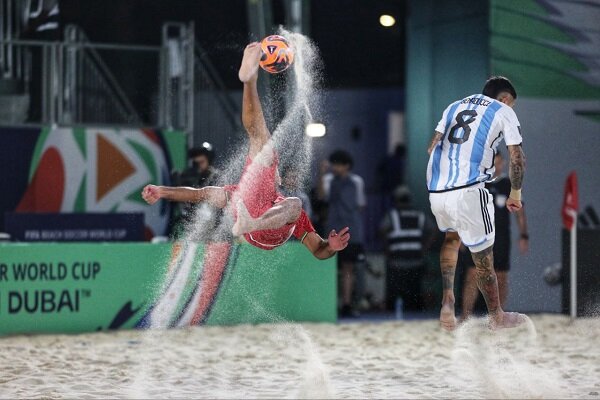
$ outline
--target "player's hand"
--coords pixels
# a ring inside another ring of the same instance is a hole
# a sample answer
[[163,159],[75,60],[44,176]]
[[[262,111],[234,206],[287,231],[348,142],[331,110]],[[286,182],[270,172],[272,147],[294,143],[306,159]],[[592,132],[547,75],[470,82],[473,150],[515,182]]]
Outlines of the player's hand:
[[518,211],[522,208],[522,203],[520,200],[516,200],[509,197],[506,203],[506,208],[507,206],[508,211],[512,213]]
[[349,228],[345,226],[338,234],[334,229],[329,233],[328,240],[329,246],[332,250],[336,251],[340,251],[347,247],[349,239],[350,239]]
[[142,197],[147,203],[151,205],[157,202],[161,197],[160,188],[159,186],[151,185],[146,185],[142,191]]

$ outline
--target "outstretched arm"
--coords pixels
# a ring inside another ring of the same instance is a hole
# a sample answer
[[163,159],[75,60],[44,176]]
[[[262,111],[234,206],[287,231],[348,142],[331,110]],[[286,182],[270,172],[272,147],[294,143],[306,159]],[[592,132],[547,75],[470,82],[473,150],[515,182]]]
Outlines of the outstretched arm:
[[173,187],[150,185],[146,185],[142,191],[142,197],[147,203],[152,205],[162,198],[171,201],[196,203],[205,201],[214,206],[220,208],[225,208],[227,201],[226,193],[222,187],[211,186],[198,189],[189,187]]
[[443,134],[435,130],[434,134],[427,151],[430,156],[433,151],[433,150],[437,144],[442,138]]
[[525,169],[525,157],[521,145],[510,145],[508,147],[510,159],[509,172],[509,176],[511,183],[511,191],[506,206],[511,213],[519,210],[522,208],[521,197],[521,192]]
[[348,227],[344,228],[337,234],[334,229],[330,233],[327,240],[323,239],[315,232],[308,233],[302,242],[316,258],[323,260],[331,257],[340,251],[347,247],[350,236]]

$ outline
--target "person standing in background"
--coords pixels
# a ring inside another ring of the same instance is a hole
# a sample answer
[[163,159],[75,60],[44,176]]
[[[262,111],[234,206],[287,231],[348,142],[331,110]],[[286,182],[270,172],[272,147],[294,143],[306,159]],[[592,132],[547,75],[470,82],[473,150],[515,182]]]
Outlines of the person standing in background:
[[186,169],[177,177],[178,185],[181,186],[188,186],[197,188],[215,185],[217,182],[218,175],[217,171],[213,166],[214,156],[214,152],[210,143],[204,142],[201,147],[192,148],[188,152],[188,158],[192,161],[192,165]]
[[380,233],[384,242],[386,261],[386,308],[394,311],[396,302],[401,297],[403,305],[403,311],[418,311],[422,310],[421,284],[425,267],[425,250],[427,246],[426,239],[431,229],[424,212],[416,209],[411,205],[411,194],[407,186],[402,185],[397,187],[393,194],[394,205],[386,214],[380,226]]
[[336,150],[329,156],[329,163],[325,162],[321,165],[318,193],[320,199],[328,202],[328,211],[325,226],[327,232],[338,226],[348,226],[352,234],[348,247],[338,254],[338,269],[341,274],[342,303],[340,313],[340,317],[350,317],[356,315],[353,306],[353,296],[356,287],[363,287],[362,282],[357,282],[356,277],[364,275],[357,272],[357,268],[364,263],[365,259],[363,243],[364,243],[364,231],[362,217],[362,212],[366,205],[366,198],[364,190],[364,180],[359,176],[351,172],[353,165],[353,159],[348,152],[341,150]]
[[[494,267],[497,277],[501,308],[505,308],[508,294],[508,272],[510,268],[510,250],[511,246],[510,213],[505,206],[511,190],[511,185],[509,177],[504,172],[505,161],[502,154],[498,152],[494,158],[494,165],[496,169],[494,179],[486,184],[486,187],[493,196],[495,212],[495,225],[496,235],[493,249],[494,257]],[[467,319],[473,312],[479,293],[476,281],[477,277],[474,265],[465,266],[466,273],[463,291],[461,320]],[[520,253],[524,254],[528,251],[529,241],[525,211],[524,207],[514,213],[520,233],[519,240]]]
[[[191,148],[188,152],[188,158],[192,161],[192,165],[180,173],[176,172],[172,174],[172,180],[175,186],[198,188],[216,185],[219,177],[218,171],[212,165],[215,156],[211,143],[204,142],[200,147]],[[176,238],[180,237],[187,223],[192,222],[196,211],[210,213],[212,209],[209,205],[204,204],[198,205],[191,203],[180,203],[173,225],[171,230]]]

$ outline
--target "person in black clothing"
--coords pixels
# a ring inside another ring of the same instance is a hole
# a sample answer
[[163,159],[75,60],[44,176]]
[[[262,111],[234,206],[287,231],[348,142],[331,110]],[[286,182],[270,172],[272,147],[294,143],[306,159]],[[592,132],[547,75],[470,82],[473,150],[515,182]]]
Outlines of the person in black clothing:
[[[511,246],[510,217],[506,204],[511,188],[510,178],[503,172],[505,161],[501,153],[497,153],[494,158],[495,172],[494,179],[485,186],[493,196],[495,211],[495,227],[496,233],[493,251],[494,257],[494,267],[497,277],[501,307],[505,307],[508,294],[508,272],[510,268],[510,250]],[[476,271],[470,257],[464,257],[466,273],[463,289],[462,308],[462,315],[461,320],[468,318],[473,312],[479,293],[476,282]],[[529,240],[525,211],[524,207],[515,214],[520,233],[519,240],[520,254],[528,252]]]
[[386,261],[386,306],[387,310],[393,310],[398,297],[402,299],[404,311],[418,311],[422,310],[421,284],[425,267],[425,260],[424,253],[427,246],[426,239],[432,231],[431,226],[427,221],[425,214],[411,206],[411,194],[407,187],[402,185],[397,187],[393,194],[394,200],[394,205],[386,214],[380,226],[380,233],[384,241]]
[[184,170],[177,178],[177,184],[180,186],[187,186],[197,188],[214,185],[216,185],[216,181],[218,176],[217,172],[212,165],[214,158],[214,153],[210,144],[205,142],[201,147],[193,148],[188,151],[188,158],[192,160],[192,166]]
[[[188,151],[188,158],[192,161],[192,165],[180,173],[176,172],[171,176],[175,186],[181,186],[199,188],[217,185],[218,176],[218,172],[212,165],[214,158],[214,152],[211,144],[206,142],[200,147],[193,148]],[[174,222],[172,231],[175,238],[180,236],[186,224],[194,219],[196,209],[196,205],[192,203],[179,203],[180,207]]]

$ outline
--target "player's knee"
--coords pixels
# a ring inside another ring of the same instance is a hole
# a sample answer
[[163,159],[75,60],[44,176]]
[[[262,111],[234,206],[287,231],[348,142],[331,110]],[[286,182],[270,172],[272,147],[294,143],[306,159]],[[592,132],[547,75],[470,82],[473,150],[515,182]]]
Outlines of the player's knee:
[[289,211],[291,217],[292,217],[293,221],[296,221],[300,216],[302,209],[302,202],[299,198],[295,197],[291,197],[286,199],[288,203]]

